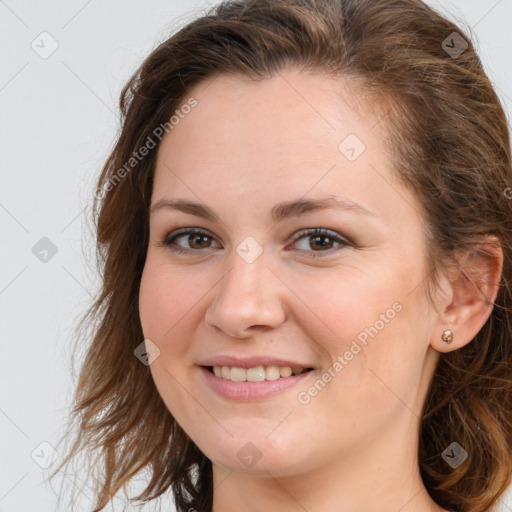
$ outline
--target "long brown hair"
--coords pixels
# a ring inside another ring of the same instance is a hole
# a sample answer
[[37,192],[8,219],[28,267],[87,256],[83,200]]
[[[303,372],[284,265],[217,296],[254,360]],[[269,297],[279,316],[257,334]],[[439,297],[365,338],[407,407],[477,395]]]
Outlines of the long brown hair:
[[[146,489],[134,499],[152,500],[171,488],[179,512],[212,510],[212,465],[171,416],[158,393],[148,368],[133,355],[143,338],[138,309],[138,292],[148,244],[149,222],[148,213],[158,144],[163,132],[172,129],[171,117],[190,97],[191,88],[205,78],[228,73],[262,80],[289,66],[319,71],[329,76],[358,80],[361,89],[386,114],[381,117],[398,177],[415,193],[427,222],[429,285],[434,290],[439,272],[449,264],[458,250],[475,251],[485,235],[496,235],[504,253],[502,278],[491,316],[475,338],[463,348],[442,354],[425,403],[421,426],[419,456],[421,475],[429,494],[442,507],[459,512],[484,512],[497,503],[512,479],[512,177],[509,130],[503,108],[477,56],[469,34],[418,0],[236,0],[224,2],[183,28],[155,49],[123,88],[120,99],[122,130],[100,176],[94,201],[94,221],[97,232],[97,253],[103,282],[99,295],[81,322],[88,334],[81,336],[87,347],[77,386],[70,424],[76,426],[76,439],[56,473],[81,452],[88,455],[90,475],[95,474],[95,512],[104,508],[115,494],[143,469],[150,476]],[[467,461],[454,470],[440,456],[455,439],[468,453]],[[141,147],[149,147],[149,138],[153,146],[139,159]]]

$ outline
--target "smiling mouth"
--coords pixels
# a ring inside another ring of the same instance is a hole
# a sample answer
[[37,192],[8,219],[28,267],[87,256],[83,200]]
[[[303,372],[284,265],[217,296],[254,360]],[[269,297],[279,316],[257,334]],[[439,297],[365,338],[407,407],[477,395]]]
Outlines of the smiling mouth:
[[297,368],[270,366],[259,366],[247,369],[235,367],[223,366],[207,366],[206,369],[218,378],[235,382],[257,382],[277,380],[291,377],[312,371],[314,368]]

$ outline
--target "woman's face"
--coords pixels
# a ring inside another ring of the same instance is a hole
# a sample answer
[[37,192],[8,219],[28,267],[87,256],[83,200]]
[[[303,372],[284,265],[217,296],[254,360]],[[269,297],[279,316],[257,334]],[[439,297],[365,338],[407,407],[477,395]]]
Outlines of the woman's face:
[[[425,294],[425,229],[416,198],[397,181],[383,138],[384,122],[356,107],[358,97],[339,81],[291,69],[261,81],[222,76],[203,82],[190,92],[198,105],[181,111],[180,119],[163,139],[158,151],[150,220],[150,241],[140,289],[140,313],[144,336],[161,351],[149,367],[163,401],[182,428],[215,465],[234,471],[256,474],[293,475],[366,457],[414,457],[422,405],[439,354],[429,347],[436,318]],[[209,372],[209,366],[224,366],[219,377]],[[311,369],[295,376],[285,367]]]

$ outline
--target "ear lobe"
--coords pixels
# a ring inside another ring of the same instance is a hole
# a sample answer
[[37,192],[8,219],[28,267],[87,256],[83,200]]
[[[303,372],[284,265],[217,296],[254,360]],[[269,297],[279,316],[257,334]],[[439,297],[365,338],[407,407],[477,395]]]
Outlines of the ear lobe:
[[[432,333],[431,347],[440,352],[446,352],[460,348],[471,342],[487,321],[493,309],[493,305],[499,290],[503,261],[503,252],[498,239],[494,236],[487,236],[482,243],[471,249],[471,253],[466,252],[464,257],[459,259],[459,268],[451,282],[451,303],[447,305],[439,313],[439,320],[437,324],[438,332]],[[453,332],[453,340],[449,345],[442,340],[443,331],[448,329]]]

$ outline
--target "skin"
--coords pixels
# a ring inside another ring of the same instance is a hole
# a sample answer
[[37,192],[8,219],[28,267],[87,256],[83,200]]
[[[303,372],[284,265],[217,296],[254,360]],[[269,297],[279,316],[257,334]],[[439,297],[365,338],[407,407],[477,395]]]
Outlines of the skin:
[[[435,310],[425,294],[425,223],[414,195],[398,183],[384,138],[384,125],[360,103],[357,91],[346,82],[291,68],[259,82],[224,75],[206,80],[189,92],[199,103],[163,139],[158,151],[151,205],[163,199],[186,199],[209,205],[220,220],[207,220],[188,213],[163,208],[150,212],[150,243],[140,288],[140,315],[145,337],[157,345],[161,353],[149,367],[159,393],[179,424],[213,464],[214,512],[278,510],[318,512],[409,511],[420,512],[444,510],[431,500],[420,477],[417,455],[419,425],[423,403],[441,351],[455,350],[471,341],[493,309],[481,299],[483,291],[493,301],[497,290],[482,284],[480,291],[458,277],[442,276]],[[246,402],[229,400],[216,394],[206,383],[197,363],[219,354],[268,355],[301,361],[317,369],[297,386],[270,398]],[[402,308],[346,365],[307,405],[296,398],[328,370],[365,328],[373,325],[396,303]],[[352,210],[325,209],[275,222],[269,217],[273,205],[287,200],[330,197],[350,199],[374,213],[368,216]],[[160,243],[177,228],[197,228],[208,232],[205,240],[181,236],[174,244],[189,251],[179,255]],[[356,134],[367,148],[355,161],[349,161],[337,146],[350,134]],[[297,237],[300,230],[323,227],[351,242],[346,247],[328,237],[324,251],[315,235]],[[235,249],[250,235],[264,251],[250,264]],[[262,456],[251,468],[236,455],[250,441]],[[498,283],[501,261],[497,250],[495,273],[482,263],[479,270]],[[452,328],[455,338],[450,346],[440,340],[443,330]]]

